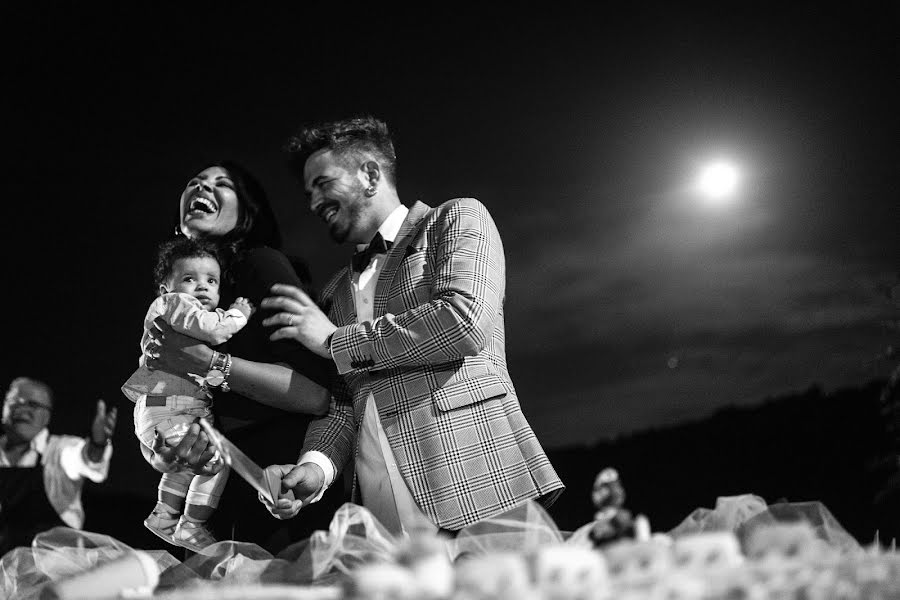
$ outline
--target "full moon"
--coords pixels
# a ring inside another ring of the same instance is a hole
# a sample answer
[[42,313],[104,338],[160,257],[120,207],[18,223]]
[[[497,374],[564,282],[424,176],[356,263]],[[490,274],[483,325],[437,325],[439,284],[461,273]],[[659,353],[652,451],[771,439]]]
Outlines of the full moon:
[[739,176],[738,170],[734,165],[724,162],[718,162],[707,165],[701,172],[697,182],[697,189],[706,197],[714,201],[723,201],[731,197],[734,193],[737,187]]

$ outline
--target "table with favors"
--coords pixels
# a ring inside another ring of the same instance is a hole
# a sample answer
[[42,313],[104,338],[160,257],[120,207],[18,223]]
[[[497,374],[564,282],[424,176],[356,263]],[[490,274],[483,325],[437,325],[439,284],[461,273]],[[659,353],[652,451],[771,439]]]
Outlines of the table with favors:
[[109,536],[59,527],[36,537],[31,548],[17,548],[0,559],[0,598],[56,598],[60,600],[138,598],[177,600],[228,599],[478,600],[733,599],[801,598],[805,599],[900,598],[900,556],[893,547],[861,547],[820,502],[769,504],[754,494],[719,498],[714,509],[698,508],[674,529],[665,533],[653,532],[648,518],[628,511],[624,485],[614,469],[605,469],[597,476],[593,490],[594,520],[572,533],[561,533],[547,513],[532,501],[501,515],[464,528],[453,538],[418,536],[397,539],[385,530],[364,507],[347,503],[337,511],[328,531],[322,531],[274,556],[255,545],[224,540],[181,562],[167,552],[135,550]]

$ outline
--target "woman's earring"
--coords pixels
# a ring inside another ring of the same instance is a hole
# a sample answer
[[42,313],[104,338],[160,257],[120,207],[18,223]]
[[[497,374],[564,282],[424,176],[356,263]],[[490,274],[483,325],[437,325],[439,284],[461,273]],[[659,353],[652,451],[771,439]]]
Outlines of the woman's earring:
[[375,186],[370,186],[364,192],[367,197],[373,197],[376,193],[377,191]]

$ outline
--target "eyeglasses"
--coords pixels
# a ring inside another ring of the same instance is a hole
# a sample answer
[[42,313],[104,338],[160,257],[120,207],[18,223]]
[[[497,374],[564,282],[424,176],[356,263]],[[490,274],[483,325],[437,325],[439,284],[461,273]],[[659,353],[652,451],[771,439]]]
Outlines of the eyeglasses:
[[22,405],[26,406],[31,409],[45,409],[49,411],[51,410],[51,406],[43,404],[39,402],[21,397],[20,396],[5,399],[5,404],[12,407]]

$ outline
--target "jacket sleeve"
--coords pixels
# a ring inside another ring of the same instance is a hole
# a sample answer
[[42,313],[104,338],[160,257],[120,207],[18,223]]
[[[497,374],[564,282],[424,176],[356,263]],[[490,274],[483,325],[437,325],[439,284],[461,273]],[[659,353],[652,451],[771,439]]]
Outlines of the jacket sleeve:
[[165,305],[165,311],[163,317],[176,331],[212,345],[217,345],[223,343],[229,339],[247,323],[247,318],[239,311],[235,309],[208,311],[196,299],[186,294],[172,293],[161,297]]
[[459,199],[442,205],[434,231],[434,240],[425,248],[434,261],[430,284],[431,290],[429,301],[398,314],[385,314],[372,321],[339,327],[332,338],[331,351],[340,374],[347,373],[359,367],[376,370],[413,366],[435,365],[478,354],[485,346],[500,315],[505,292],[505,262],[501,238],[486,208],[475,199]]
[[335,474],[339,474],[346,465],[352,455],[355,446],[356,424],[351,391],[343,378],[336,378],[328,414],[312,421],[308,427],[301,456],[309,451],[317,451],[326,455],[331,461],[335,468]]

